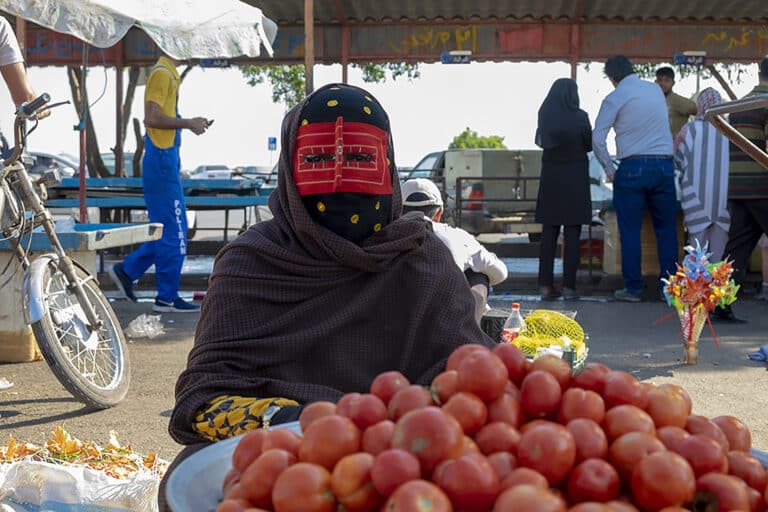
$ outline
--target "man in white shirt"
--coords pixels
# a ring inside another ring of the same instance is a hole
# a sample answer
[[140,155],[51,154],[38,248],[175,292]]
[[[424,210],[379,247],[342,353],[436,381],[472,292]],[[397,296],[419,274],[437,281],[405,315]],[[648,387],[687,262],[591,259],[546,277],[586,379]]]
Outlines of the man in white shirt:
[[[653,219],[661,277],[675,273],[678,256],[677,227],[677,205],[674,182],[673,153],[673,142],[664,95],[658,85],[642,80],[635,74],[631,62],[625,57],[621,55],[609,58],[605,63],[604,72],[616,88],[603,101],[593,129],[593,147],[595,155],[614,184],[613,201],[616,212],[622,250],[621,261],[625,287],[615,292],[616,300],[638,302],[642,300],[643,284],[641,269],[641,231],[644,212],[648,208]],[[617,157],[621,162],[617,170],[611,159],[607,147],[606,138],[612,127],[616,135]]]
[[[31,101],[36,97],[32,89],[27,80],[21,51],[10,24],[4,17],[0,16],[0,73],[5,81],[15,105],[18,106],[25,102]],[[39,113],[38,118],[46,117],[50,113],[47,110]]]
[[435,233],[451,252],[457,265],[465,274],[475,299],[475,317],[478,323],[487,309],[488,288],[504,281],[508,275],[508,270],[505,264],[494,254],[485,249],[472,235],[462,229],[449,226],[440,222],[444,210],[442,197],[436,185],[428,179],[418,178],[409,180],[402,184],[401,189],[403,200],[403,214],[418,210],[430,220]]

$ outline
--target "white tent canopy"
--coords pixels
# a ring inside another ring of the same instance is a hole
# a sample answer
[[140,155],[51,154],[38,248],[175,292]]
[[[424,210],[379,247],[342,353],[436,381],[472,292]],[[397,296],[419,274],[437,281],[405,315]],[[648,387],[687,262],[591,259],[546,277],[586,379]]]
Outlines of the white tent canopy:
[[276,36],[277,25],[262,14],[261,10],[236,0],[1,0],[0,5],[1,10],[57,32],[69,34],[98,48],[106,48],[115,45],[134,26],[144,31],[166,54],[175,59],[255,57],[259,56],[262,44],[270,57],[273,53],[271,45]]

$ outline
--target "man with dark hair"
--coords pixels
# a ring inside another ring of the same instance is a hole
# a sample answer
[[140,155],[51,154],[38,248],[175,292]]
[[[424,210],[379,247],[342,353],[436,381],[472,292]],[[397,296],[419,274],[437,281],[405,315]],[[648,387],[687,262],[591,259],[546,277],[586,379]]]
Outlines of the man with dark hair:
[[403,214],[419,212],[430,221],[434,232],[450,251],[456,264],[465,274],[475,300],[475,319],[479,323],[487,308],[487,299],[490,286],[500,283],[507,278],[508,270],[505,264],[494,254],[485,249],[471,234],[459,228],[454,228],[440,222],[443,212],[443,201],[439,190],[433,182],[427,179],[418,178],[406,181],[401,187],[403,200]]
[[[763,234],[768,234],[768,171],[731,142],[730,149],[730,164],[728,194],[728,207],[731,217],[728,242],[723,253],[733,259],[734,277],[737,284],[743,283],[749,258]],[[731,125],[761,150],[768,151],[768,108],[764,108],[731,113],[728,119]],[[746,96],[763,95],[768,94],[768,56],[759,63],[759,84]],[[715,309],[713,317],[718,320],[739,322],[732,312],[731,307]]]
[[674,70],[670,67],[661,67],[656,70],[656,83],[658,84],[665,96],[672,136],[675,137],[683,126],[688,122],[689,116],[697,114],[697,106],[693,101],[677,94],[672,91],[675,81],[675,75]]
[[[634,73],[631,63],[623,54],[609,58],[605,63],[604,72],[616,88],[604,99],[595,122],[593,133],[593,147],[595,155],[614,184],[614,202],[622,247],[621,262],[625,287],[615,292],[615,299],[632,302],[641,302],[643,288],[641,265],[641,229],[644,212],[647,206],[653,219],[661,277],[675,272],[678,253],[677,236],[677,208],[672,157],[673,145],[664,97],[659,87],[641,79]],[[607,148],[606,138],[612,127],[616,134],[617,157],[622,162],[616,170]]]

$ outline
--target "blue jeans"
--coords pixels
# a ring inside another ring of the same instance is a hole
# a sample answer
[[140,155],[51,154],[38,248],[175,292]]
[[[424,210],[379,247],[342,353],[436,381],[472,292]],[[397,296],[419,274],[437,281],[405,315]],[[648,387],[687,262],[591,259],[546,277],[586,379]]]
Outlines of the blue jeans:
[[643,290],[643,282],[641,270],[641,230],[645,208],[649,208],[657,241],[657,248],[660,270],[660,278],[675,273],[678,254],[677,229],[677,212],[678,208],[675,192],[673,163],[671,158],[638,157],[622,161],[616,173],[614,181],[613,201],[616,212],[622,250],[621,259],[623,276],[626,290],[639,295]]
[[125,258],[122,269],[133,281],[142,276],[150,266],[154,264],[158,299],[170,303],[177,299],[182,267],[186,255],[187,241],[186,237],[187,229],[186,210],[180,172],[179,145],[164,149],[156,148],[149,137],[145,137],[145,151],[142,164],[144,195],[150,221],[163,223],[162,237],[158,240],[145,243]]

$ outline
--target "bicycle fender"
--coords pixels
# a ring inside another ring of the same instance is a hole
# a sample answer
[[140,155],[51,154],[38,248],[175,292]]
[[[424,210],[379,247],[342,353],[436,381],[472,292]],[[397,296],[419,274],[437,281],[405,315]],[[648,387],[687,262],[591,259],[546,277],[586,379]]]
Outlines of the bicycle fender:
[[44,254],[32,261],[30,266],[24,277],[22,288],[23,310],[25,321],[28,325],[41,320],[48,312],[47,303],[44,298],[43,287],[43,276],[48,265],[57,261],[58,257],[54,254]]

